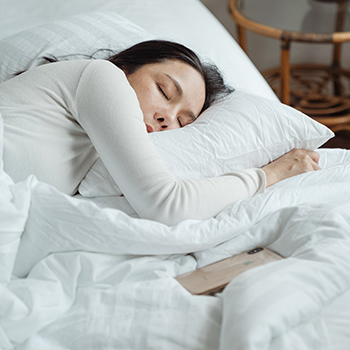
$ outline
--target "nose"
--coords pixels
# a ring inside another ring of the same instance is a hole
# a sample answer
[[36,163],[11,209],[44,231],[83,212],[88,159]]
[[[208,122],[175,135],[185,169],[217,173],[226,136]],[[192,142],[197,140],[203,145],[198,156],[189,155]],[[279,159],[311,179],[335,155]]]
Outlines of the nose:
[[176,113],[170,112],[172,111],[166,111],[168,112],[163,112],[156,115],[156,119],[160,126],[161,131],[163,130],[167,130],[175,128],[176,123]]

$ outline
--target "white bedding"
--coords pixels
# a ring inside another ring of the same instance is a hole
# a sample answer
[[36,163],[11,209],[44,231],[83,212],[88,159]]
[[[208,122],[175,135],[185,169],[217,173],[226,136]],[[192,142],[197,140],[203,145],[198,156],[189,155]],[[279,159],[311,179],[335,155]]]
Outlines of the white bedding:
[[[0,349],[33,350],[91,349],[242,350],[350,350],[350,150],[320,150],[322,171],[298,176],[279,183],[262,195],[239,202],[227,208],[215,218],[204,221],[189,220],[172,227],[131,217],[124,212],[112,208],[108,197],[96,199],[67,196],[32,177],[17,185],[0,169]],[[254,67],[232,39],[226,36],[219,27],[206,25],[213,20],[199,2],[190,0],[105,0],[53,0],[49,2],[41,0],[5,0],[0,16],[0,38],[46,21],[82,12],[100,10],[116,11],[140,25],[153,34],[174,38],[197,47],[217,62],[234,86],[272,99],[276,98]],[[285,260],[248,271],[236,279],[217,297],[191,296],[172,277],[257,246],[266,246],[285,256]],[[193,21],[193,11],[204,11],[198,22]],[[199,36],[194,32],[197,25],[205,28],[206,33]],[[184,16],[184,26],[178,26],[178,16]],[[127,203],[118,202],[118,206],[129,210]],[[189,13],[183,15],[184,6]],[[121,201],[124,197],[112,197]],[[2,140],[0,135],[0,157]]]
[[229,83],[246,91],[269,98],[273,100],[278,100],[275,94],[249,59],[229,34],[199,0],[74,0],[2,0],[0,15],[0,39],[14,34],[20,31],[54,20],[81,13],[96,11],[109,11],[121,15],[135,23],[153,35],[159,38],[175,40],[185,44],[205,58],[213,60],[223,72]]
[[[260,196],[239,202],[225,210],[215,218],[204,221],[186,221],[172,227],[145,220],[131,218],[119,211],[111,209],[100,209],[92,202],[67,196],[32,177],[23,183],[13,184],[6,174],[1,173],[1,264],[0,346],[5,349],[85,349],[328,349],[328,333],[322,315],[330,304],[350,288],[348,273],[350,266],[350,181],[350,151],[321,151],[325,169],[286,180]],[[192,296],[172,278],[192,269],[246,250],[256,246],[266,246],[289,258],[247,272],[235,279],[219,297]],[[14,276],[9,277],[14,265]]]

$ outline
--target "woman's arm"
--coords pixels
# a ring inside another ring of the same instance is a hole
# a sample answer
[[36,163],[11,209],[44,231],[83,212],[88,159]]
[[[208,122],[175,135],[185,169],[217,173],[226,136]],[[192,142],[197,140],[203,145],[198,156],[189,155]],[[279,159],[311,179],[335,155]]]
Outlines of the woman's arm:
[[87,133],[104,163],[126,198],[141,217],[159,221],[171,225],[186,219],[205,219],[214,216],[226,207],[238,200],[252,196],[259,192],[263,192],[265,188],[265,173],[259,169],[252,169],[238,173],[231,173],[216,178],[178,181],[169,171],[160,157],[147,133],[140,107],[135,93],[129,84],[123,72],[108,61],[95,61],[88,65],[81,77],[77,89],[75,101],[75,113],[78,121]]
[[270,163],[262,168],[266,175],[266,188],[278,182],[290,177],[307,172],[318,170],[321,168],[318,165],[319,158],[319,154],[317,152],[313,151],[298,149],[294,149],[281,157]]

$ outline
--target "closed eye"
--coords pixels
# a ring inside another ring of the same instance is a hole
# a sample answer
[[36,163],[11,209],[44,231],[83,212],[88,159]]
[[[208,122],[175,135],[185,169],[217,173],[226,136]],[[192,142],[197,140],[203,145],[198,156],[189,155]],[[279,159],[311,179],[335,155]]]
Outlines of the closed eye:
[[166,95],[164,91],[161,87],[162,86],[158,85],[157,86],[159,90],[166,99],[167,100],[169,101],[169,99],[167,95]]
[[184,127],[183,126],[179,117],[178,119],[177,117],[180,128]]

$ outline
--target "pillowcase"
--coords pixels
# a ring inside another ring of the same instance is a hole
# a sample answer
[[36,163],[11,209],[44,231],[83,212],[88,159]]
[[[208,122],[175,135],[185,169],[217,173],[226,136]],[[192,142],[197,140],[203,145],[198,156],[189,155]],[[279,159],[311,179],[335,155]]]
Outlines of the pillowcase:
[[[300,148],[314,150],[334,136],[333,132],[326,127],[297,110],[282,103],[236,90],[229,97],[217,102],[208,109],[193,123],[181,129],[153,133],[149,135],[169,170],[179,179],[189,179],[203,177],[212,177],[228,172],[261,167],[274,160],[294,148]],[[121,195],[120,191],[105,167],[101,159],[98,159],[81,183],[79,189],[80,194],[86,197]]]
[[123,17],[114,13],[104,12],[93,12],[72,16],[66,19],[49,22],[39,26],[31,28],[6,38],[0,41],[0,83],[12,78],[14,73],[32,68],[44,62],[41,58],[43,56],[53,55],[59,57],[66,56],[70,59],[87,58],[82,55],[91,55],[100,49],[108,49],[96,52],[95,58],[107,58],[110,54],[109,50],[116,52],[120,51],[132,45],[145,40],[151,40],[153,36]]

